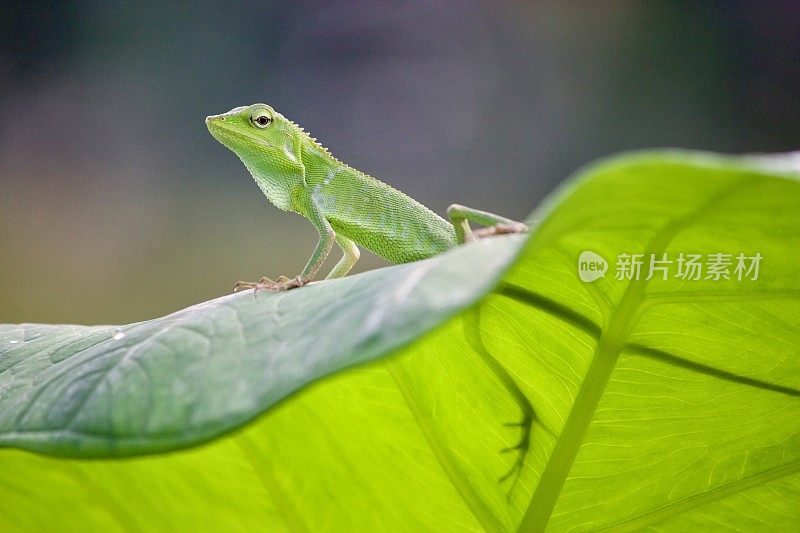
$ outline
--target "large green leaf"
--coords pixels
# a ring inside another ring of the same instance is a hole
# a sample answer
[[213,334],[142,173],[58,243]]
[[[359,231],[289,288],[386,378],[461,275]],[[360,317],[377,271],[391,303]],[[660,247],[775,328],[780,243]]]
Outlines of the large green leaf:
[[[0,451],[0,529],[61,529],[468,530],[725,529],[792,529],[800,519],[800,186],[779,160],[737,159],[667,152],[629,156],[591,167],[549,202],[534,233],[498,285],[493,282],[515,255],[518,239],[489,240],[420,264],[402,266],[279,295],[240,295],[149,323],[116,328],[8,327],[0,332],[0,428],[5,443],[58,454],[125,454],[185,446],[234,428],[311,379],[395,350],[394,355],[332,375],[302,390],[240,430],[191,449],[128,459],[85,460],[49,457],[12,449]],[[733,279],[685,281],[674,277],[632,281],[615,279],[619,254],[719,254],[762,255],[758,279]],[[612,263],[604,277],[585,284],[577,275],[578,257],[589,249]],[[448,317],[453,317],[420,339],[408,342]]]
[[396,266],[283,293],[244,292],[215,299],[158,319],[124,326],[0,325],[0,443],[53,454],[88,457],[115,456],[164,451],[202,442],[242,425],[303,385],[348,366],[379,357],[416,338],[486,292],[515,255],[523,239],[517,237],[488,240],[427,261]]

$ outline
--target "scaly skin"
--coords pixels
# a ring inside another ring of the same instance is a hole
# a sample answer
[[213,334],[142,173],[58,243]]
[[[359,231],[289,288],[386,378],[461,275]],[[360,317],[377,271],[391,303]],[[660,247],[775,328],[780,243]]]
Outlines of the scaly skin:
[[[258,282],[238,282],[233,290],[247,288],[273,290],[285,290],[304,285],[313,280],[335,241],[345,253],[326,278],[343,277],[359,258],[357,244],[395,263],[403,263],[430,257],[478,236],[527,231],[526,225],[496,215],[456,205],[451,206],[448,211],[452,224],[400,191],[339,161],[301,128],[263,103],[249,106],[236,108],[226,113],[207,117],[206,123],[212,135],[242,160],[267,198],[279,208],[296,212],[308,218],[320,233],[320,240],[302,273],[292,279],[281,276],[276,282],[264,277]],[[492,227],[472,233],[468,221]]]

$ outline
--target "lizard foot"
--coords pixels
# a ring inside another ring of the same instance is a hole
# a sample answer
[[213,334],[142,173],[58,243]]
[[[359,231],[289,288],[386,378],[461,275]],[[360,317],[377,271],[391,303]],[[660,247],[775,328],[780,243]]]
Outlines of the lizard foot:
[[253,289],[254,294],[261,290],[266,290],[272,292],[276,292],[283,291],[302,286],[307,283],[298,276],[291,279],[285,276],[281,276],[275,281],[263,276],[258,282],[248,282],[240,281],[235,284],[233,288],[233,292],[238,292],[249,289]]
[[498,483],[502,483],[509,479],[512,479],[506,499],[510,500],[513,492],[520,478],[525,461],[530,448],[530,435],[534,417],[532,410],[524,412],[523,418],[520,422],[503,424],[507,427],[519,427],[521,431],[520,440],[513,446],[504,448],[499,451],[505,453],[513,452],[517,454],[514,462],[508,471],[498,479]]
[[510,223],[502,223],[492,226],[478,229],[473,231],[473,235],[475,239],[480,239],[497,235],[512,234],[525,233],[530,229],[526,224],[519,222],[512,222]]

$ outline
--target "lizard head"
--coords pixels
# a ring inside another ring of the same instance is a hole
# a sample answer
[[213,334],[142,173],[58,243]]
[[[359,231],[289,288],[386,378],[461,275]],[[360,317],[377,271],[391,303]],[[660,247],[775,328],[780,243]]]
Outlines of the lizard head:
[[206,117],[206,124],[213,137],[236,154],[246,166],[264,192],[274,204],[283,209],[289,209],[291,190],[294,185],[303,182],[305,174],[302,158],[302,129],[267,105],[259,104],[234,108],[226,113]]

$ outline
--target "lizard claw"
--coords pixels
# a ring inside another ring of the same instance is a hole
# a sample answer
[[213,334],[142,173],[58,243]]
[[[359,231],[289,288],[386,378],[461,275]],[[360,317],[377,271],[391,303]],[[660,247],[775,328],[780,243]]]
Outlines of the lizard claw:
[[529,231],[529,226],[523,223],[519,222],[511,222],[513,223],[499,224],[495,226],[496,234],[504,234],[525,233]]
[[263,277],[257,282],[253,282],[237,281],[233,288],[233,292],[238,292],[249,289],[253,289],[254,295],[260,290],[266,290],[272,292],[276,292],[283,291],[302,286],[307,283],[299,277],[289,279],[287,276],[280,276],[276,282],[267,277]]
[[250,288],[254,288],[258,284],[257,283],[241,281],[237,281],[234,285],[233,290],[233,292],[239,292]]
[[489,227],[478,229],[472,232],[475,239],[479,239],[499,235],[512,234],[525,233],[530,229],[526,224],[519,222],[510,222],[508,223],[502,223]]

